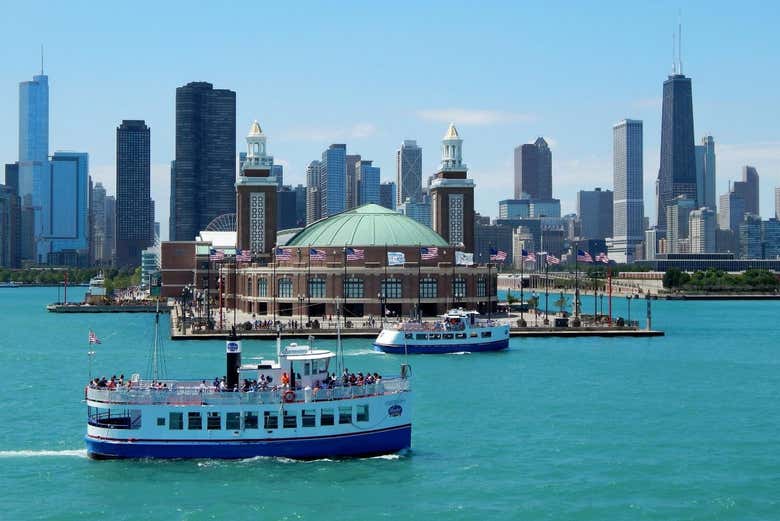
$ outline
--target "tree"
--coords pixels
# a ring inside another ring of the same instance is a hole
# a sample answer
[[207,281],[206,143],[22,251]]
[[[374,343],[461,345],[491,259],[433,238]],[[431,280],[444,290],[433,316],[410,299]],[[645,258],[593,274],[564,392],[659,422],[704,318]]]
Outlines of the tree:
[[563,314],[564,310],[565,307],[568,306],[568,301],[562,292],[560,296],[554,303],[555,304],[553,305],[558,307],[561,314]]

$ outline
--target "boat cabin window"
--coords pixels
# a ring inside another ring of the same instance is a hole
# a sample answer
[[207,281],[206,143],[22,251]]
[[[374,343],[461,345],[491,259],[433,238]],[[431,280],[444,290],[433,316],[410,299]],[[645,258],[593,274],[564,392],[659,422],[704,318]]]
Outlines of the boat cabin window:
[[468,336],[464,333],[456,333],[455,336],[455,338],[460,339],[464,339]]
[[286,410],[285,409],[283,417],[283,426],[285,429],[290,428],[297,428],[297,416],[295,412]]
[[334,410],[331,408],[325,408],[321,410],[320,421],[320,426],[330,426],[334,425]]
[[430,337],[433,340],[440,340],[441,338],[441,334],[437,333],[433,333],[435,334],[431,334]]
[[306,376],[313,374],[312,371],[312,363],[314,362],[305,362],[304,365],[304,370],[303,374]]
[[257,413],[250,411],[244,412],[244,429],[258,429],[258,417]]
[[339,424],[350,424],[352,421],[352,407],[339,407]]
[[488,338],[492,336],[492,332],[490,331],[484,331],[481,333],[481,337],[484,338]]
[[361,422],[365,422],[369,421],[369,407],[367,404],[357,405],[356,414],[356,421]]
[[158,417],[157,420],[157,426],[165,426],[166,422],[166,421],[165,417]]
[[241,426],[240,417],[240,413],[236,412],[227,412],[226,415],[226,430],[240,430]]
[[407,333],[403,336],[405,336],[405,339],[411,339],[413,338],[413,334],[411,333]]
[[423,333],[417,333],[416,335],[416,339],[419,340],[426,340],[427,338],[427,334]]
[[451,333],[447,333],[443,334],[443,339],[453,339],[453,334]]
[[302,422],[302,427],[316,427],[316,411],[312,409],[303,409],[301,417]]
[[217,430],[221,429],[221,418],[219,412],[209,412],[207,418],[207,430]]
[[169,430],[183,430],[183,413],[179,412],[170,412],[169,415]]
[[202,430],[202,420],[200,412],[188,412],[188,430]]
[[271,411],[264,411],[264,429],[278,429],[278,413]]
[[109,429],[139,429],[141,426],[141,411],[137,409],[113,409],[93,407],[88,407],[88,423],[94,426]]

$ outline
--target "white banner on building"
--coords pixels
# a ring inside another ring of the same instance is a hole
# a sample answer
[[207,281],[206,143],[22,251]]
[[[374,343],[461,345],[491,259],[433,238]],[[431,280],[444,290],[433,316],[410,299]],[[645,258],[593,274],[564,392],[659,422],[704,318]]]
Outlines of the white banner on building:
[[388,266],[404,265],[405,261],[405,254],[402,252],[387,252],[387,262]]
[[470,266],[474,264],[473,258],[474,254],[472,253],[468,253],[459,251],[455,251],[455,265],[461,265]]

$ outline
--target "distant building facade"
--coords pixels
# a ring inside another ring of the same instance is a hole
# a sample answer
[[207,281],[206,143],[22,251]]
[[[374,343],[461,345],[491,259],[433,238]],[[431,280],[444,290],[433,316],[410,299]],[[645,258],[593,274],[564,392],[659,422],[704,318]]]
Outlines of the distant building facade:
[[400,147],[396,152],[396,184],[397,192],[396,205],[399,206],[408,199],[414,202],[420,202],[422,199],[422,148],[418,146],[415,140],[404,140]]
[[707,207],[714,211],[717,211],[716,183],[716,161],[714,140],[712,136],[706,136],[702,138],[701,145],[695,145],[697,180],[697,203],[699,207]]
[[691,253],[713,253],[717,251],[716,246],[716,231],[717,225],[715,212],[711,209],[705,207],[700,209],[692,210],[689,214],[689,223],[688,227]]
[[42,184],[43,192],[41,214],[44,234],[39,241],[39,253],[45,251],[47,264],[85,266],[89,263],[89,211],[88,204],[89,196],[88,153],[58,151],[50,158],[48,175],[44,176]]
[[358,206],[369,204],[380,204],[380,168],[373,165],[372,161],[362,159],[356,163],[358,194]]
[[608,256],[618,262],[633,262],[636,248],[643,240],[644,236],[643,155],[643,122],[639,120],[624,119],[613,126],[613,181],[614,185],[613,206],[613,220],[612,233],[608,242]]
[[315,160],[310,162],[306,169],[306,224],[308,225],[318,220],[322,217],[321,209],[320,182],[320,174],[321,164],[319,160]]
[[541,136],[533,144],[524,144],[515,148],[514,155],[514,199],[523,199],[523,194],[527,194],[531,199],[552,200],[552,163],[551,152],[547,143]]
[[321,155],[319,184],[321,217],[331,216],[346,210],[346,155],[346,144],[331,144]]
[[395,210],[397,206],[396,201],[397,201],[396,192],[396,182],[381,182],[380,185],[380,200],[379,204],[384,207],[393,210]]
[[603,190],[598,187],[591,191],[580,190],[577,195],[577,213],[579,217],[581,229],[580,228],[581,237],[591,239],[604,239],[612,236],[613,224],[613,192],[609,190]]

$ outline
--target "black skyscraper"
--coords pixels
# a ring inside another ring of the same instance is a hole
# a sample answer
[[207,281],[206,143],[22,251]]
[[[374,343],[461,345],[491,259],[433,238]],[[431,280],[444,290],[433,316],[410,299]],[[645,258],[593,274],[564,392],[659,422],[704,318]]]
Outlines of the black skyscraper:
[[117,130],[116,167],[116,266],[121,267],[134,267],[141,264],[141,251],[154,244],[154,206],[150,196],[150,129],[143,120],[124,120]]
[[193,82],[176,89],[176,141],[175,166],[172,174],[170,240],[194,240],[199,231],[204,230],[211,220],[222,214],[235,213],[236,151],[236,95],[233,91],[213,88],[211,84],[203,82]]
[[662,128],[660,156],[660,165],[657,188],[658,194],[657,222],[659,231],[666,231],[666,206],[670,205],[677,196],[682,195],[695,201],[697,197],[695,152],[694,143],[694,128],[692,102],[692,88],[691,79],[681,74],[672,74],[663,84]]
[[546,141],[541,136],[532,144],[525,144],[515,148],[514,155],[515,199],[522,199],[523,192],[529,195],[531,199],[540,200],[552,200],[552,167],[551,152]]

